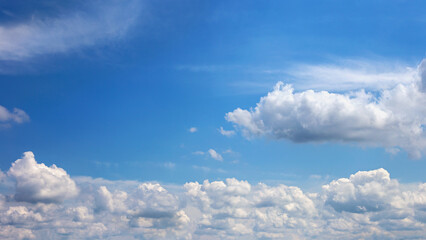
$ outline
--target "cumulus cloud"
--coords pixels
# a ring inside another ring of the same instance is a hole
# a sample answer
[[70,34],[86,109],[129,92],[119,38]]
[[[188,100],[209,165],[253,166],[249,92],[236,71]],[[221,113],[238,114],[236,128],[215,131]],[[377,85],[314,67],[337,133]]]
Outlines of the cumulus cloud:
[[223,127],[220,127],[219,132],[223,135],[229,137],[233,136],[235,133],[235,131],[233,130],[224,130]]
[[96,206],[95,209],[100,211],[105,210],[112,212],[124,212],[126,209],[124,202],[128,197],[127,193],[123,191],[118,191],[113,194],[108,190],[106,186],[100,186],[96,192],[95,197],[95,202]]
[[188,131],[191,133],[194,133],[198,131],[199,130],[195,127],[191,127]]
[[0,228],[0,234],[1,238],[7,240],[26,239],[34,239],[35,237],[31,230],[23,228],[14,227],[13,225],[5,225]]
[[218,153],[213,149],[209,149],[207,152],[209,153],[210,157],[218,161],[223,161],[223,159],[222,155]]
[[337,211],[344,211],[357,213],[371,211],[379,211],[389,207],[390,204],[394,201],[393,197],[400,195],[398,183],[396,180],[391,180],[388,172],[382,168],[377,170],[369,171],[361,171],[350,176],[350,178],[344,178],[332,181],[330,184],[323,186],[326,198],[326,203],[332,206]]
[[[76,183],[80,189],[79,198],[71,198],[66,201],[50,203],[55,197],[46,198],[23,202],[0,193],[0,238],[5,239],[39,239],[68,237],[78,239],[214,239],[390,239],[411,239],[420,238],[426,234],[426,183],[405,185],[392,178],[384,168],[370,171],[360,171],[346,178],[341,178],[324,185],[321,191],[313,193],[306,193],[297,187],[284,185],[270,186],[262,183],[252,184],[246,181],[229,178],[224,181],[189,182],[181,186],[165,186],[154,182],[112,181],[80,177]],[[26,153],[23,159],[17,160],[8,172],[8,176],[19,181],[15,174],[18,169],[26,169],[32,180],[43,179],[47,193],[51,190],[52,182],[58,184],[55,189],[66,189],[65,182],[57,179],[66,171],[36,163],[32,154]],[[34,196],[36,192],[41,192],[40,186],[36,180],[34,187],[37,191],[16,185],[16,192],[28,191],[24,196]],[[30,167],[18,168],[25,160]]]
[[[183,185],[164,185],[154,182],[112,181],[80,177],[74,181],[80,190],[78,197],[70,198],[66,201],[19,201],[0,191],[0,239],[44,239],[53,238],[92,239],[96,238],[105,239],[419,239],[426,235],[426,183],[410,184],[403,184],[392,178],[385,169],[355,172],[347,178],[336,179],[326,184],[317,192],[308,193],[295,186],[279,185],[272,186],[262,183],[253,184],[246,181],[233,178],[220,181],[189,182]],[[63,173],[52,171],[54,167],[49,170],[38,171],[38,177],[50,188],[50,182],[62,182],[52,176],[53,172],[62,177]],[[34,196],[34,190],[26,188],[27,196]],[[17,162],[8,172],[13,172],[21,162]],[[40,167],[48,168],[42,164],[36,164]],[[32,169],[28,174],[34,176]],[[14,178],[13,174],[5,177]],[[38,182],[34,188],[39,189]]]
[[239,108],[226,114],[227,120],[240,126],[246,136],[255,136],[264,135],[279,139],[287,139],[297,143],[308,142],[340,142],[357,143],[368,146],[380,146],[390,149],[401,148],[405,150],[413,157],[419,158],[426,147],[426,139],[423,127],[426,122],[426,96],[421,87],[424,81],[425,60],[417,67],[417,73],[411,82],[398,84],[390,89],[384,89],[376,93],[361,90],[353,92],[341,93],[333,93],[326,91],[317,91],[309,90],[296,92],[292,86],[280,82],[275,86],[274,90],[263,97],[254,109],[246,110]]
[[13,111],[10,111],[4,107],[0,105],[0,126],[11,123],[21,123],[29,121],[29,117],[23,110],[16,108],[13,109]]
[[61,202],[66,199],[77,195],[78,189],[75,183],[66,172],[65,170],[54,165],[50,167],[47,166],[42,163],[40,164],[37,163],[32,152],[25,152],[22,158],[15,161],[7,173],[7,175],[16,181],[16,191],[14,198],[18,201],[23,201],[35,203],[39,202],[52,203],[56,203]]
[[63,53],[83,47],[92,46],[99,43],[104,43],[105,41],[118,39],[124,36],[130,27],[135,21],[139,13],[138,1],[131,0],[121,1],[110,0],[101,2],[97,1],[93,2],[92,8],[53,18],[48,17],[40,18],[33,17],[28,22],[20,22],[4,25],[0,25],[0,60],[6,60],[21,61],[39,55],[57,53]]

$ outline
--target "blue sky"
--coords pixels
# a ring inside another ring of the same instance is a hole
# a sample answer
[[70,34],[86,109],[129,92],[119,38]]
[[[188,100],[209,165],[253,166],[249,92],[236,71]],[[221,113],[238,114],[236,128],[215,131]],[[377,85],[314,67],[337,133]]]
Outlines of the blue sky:
[[[294,185],[306,191],[321,191],[321,187],[332,180],[347,177],[359,171],[372,171],[382,167],[401,183],[412,184],[424,182],[426,138],[423,132],[426,116],[423,101],[422,83],[426,82],[426,26],[425,3],[421,1],[145,1],[134,0],[116,1],[31,1],[23,0],[0,2],[0,121],[0,169],[9,177],[19,179],[7,170],[24,152],[32,151],[38,162],[63,168],[73,178],[86,177],[120,181],[157,182],[174,186],[207,179],[212,181],[236,178],[254,184],[262,182],[275,186],[279,184]],[[289,98],[295,98],[287,105],[279,103]],[[293,92],[287,92],[286,84],[292,84]],[[283,81],[282,87],[273,87]]]
[[[425,166],[424,161],[412,161],[403,153],[393,156],[380,149],[341,146],[337,144],[295,144],[284,141],[275,142],[265,139],[246,139],[238,134],[230,138],[223,137],[217,130],[222,126],[229,131],[234,127],[224,119],[225,114],[238,107],[245,108],[253,107],[279,81],[295,83],[294,77],[286,76],[286,70],[297,64],[341,64],[344,60],[351,59],[399,64],[403,66],[415,67],[425,55],[423,39],[424,15],[416,2],[397,1],[385,4],[381,2],[352,4],[333,1],[320,4],[301,2],[234,2],[196,3],[191,1],[160,3],[148,2],[137,3],[139,9],[123,36],[97,40],[88,46],[77,46],[64,52],[42,53],[16,60],[4,59],[0,99],[3,106],[9,109],[17,107],[28,113],[32,121],[1,131],[0,147],[2,154],[1,169],[6,169],[23,151],[32,150],[47,162],[63,165],[72,175],[85,175],[117,179],[152,180],[183,183],[188,180],[217,179],[234,176],[257,181],[267,178],[282,179],[281,173],[308,176],[312,174],[343,176],[357,170],[385,167],[401,179],[420,181],[425,180],[421,172]],[[14,12],[13,17],[3,13],[2,18],[6,26],[28,19],[31,15],[48,18],[60,13],[66,16],[76,14],[59,3],[53,4],[46,1],[34,6],[24,3],[3,4],[3,12]],[[237,154],[227,156],[222,164],[190,154],[197,151],[205,151],[211,148],[220,151],[232,150]],[[230,173],[211,172],[205,173],[193,169],[194,165],[229,171],[239,169]],[[174,169],[162,168],[167,161],[176,164]],[[188,132],[189,127],[196,127],[200,130],[193,134]],[[78,1],[67,8],[83,8]],[[260,167],[265,173],[260,179],[256,173]],[[229,164],[238,159],[239,164]]]

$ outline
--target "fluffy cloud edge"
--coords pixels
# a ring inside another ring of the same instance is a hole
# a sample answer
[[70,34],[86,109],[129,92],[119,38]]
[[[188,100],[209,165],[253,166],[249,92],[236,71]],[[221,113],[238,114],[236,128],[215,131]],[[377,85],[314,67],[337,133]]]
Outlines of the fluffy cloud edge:
[[[261,183],[253,184],[246,181],[229,178],[223,181],[188,182],[182,186],[169,186],[151,182],[123,181],[111,181],[86,177],[70,178],[64,170],[55,166],[49,167],[35,161],[34,156],[27,151],[22,159],[18,159],[4,177],[27,183],[32,177],[43,178],[47,185],[34,184],[40,193],[43,187],[50,191],[53,186],[60,186],[68,192],[74,192],[67,198],[60,201],[33,198],[29,201],[20,201],[4,193],[0,193],[0,237],[4,239],[43,239],[49,236],[59,237],[66,235],[72,238],[85,239],[99,238],[106,239],[231,239],[241,238],[248,239],[298,239],[305,238],[328,239],[396,239],[400,238],[409,239],[424,236],[426,232],[426,183],[404,184],[395,179],[384,169],[357,172],[346,178],[336,179],[324,185],[321,191],[309,193],[295,186],[280,185],[272,186]],[[24,169],[29,169],[29,177],[23,179],[15,172]],[[79,190],[75,193],[69,181],[73,182]],[[24,191],[17,183],[15,191]],[[26,164],[21,163],[25,158]]]
[[426,94],[423,87],[426,81],[426,60],[423,60],[416,69],[415,74],[410,74],[410,80],[404,79],[388,88],[378,90],[378,92],[367,92],[363,90],[357,90],[353,92],[337,93],[325,91],[304,90],[296,92],[292,86],[281,82],[277,83],[273,90],[259,100],[254,108],[247,110],[239,108],[225,115],[226,120],[240,128],[246,137],[261,136],[269,136],[275,139],[286,139],[296,143],[315,142],[326,142],[357,143],[364,146],[379,146],[389,149],[403,149],[414,158],[420,158],[426,147],[426,138],[423,127],[426,123]]

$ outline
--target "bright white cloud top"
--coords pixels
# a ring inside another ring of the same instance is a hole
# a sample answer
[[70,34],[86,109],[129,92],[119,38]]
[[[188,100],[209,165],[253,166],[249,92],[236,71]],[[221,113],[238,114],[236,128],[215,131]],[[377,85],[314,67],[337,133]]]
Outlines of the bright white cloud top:
[[44,202],[48,203],[55,202],[61,202],[66,199],[77,195],[78,190],[74,182],[66,172],[66,171],[53,165],[50,167],[45,166],[47,165],[37,163],[32,152],[25,152],[22,159],[17,159],[7,173],[8,176],[15,180],[16,186],[16,193],[14,197],[17,201],[34,202]]
[[405,150],[414,158],[419,158],[426,148],[426,138],[423,127],[426,122],[426,94],[423,87],[426,83],[426,63],[424,59],[418,67],[417,71],[409,81],[404,81],[388,89],[382,89],[375,93],[362,90],[344,93],[333,93],[326,91],[319,91],[307,90],[299,92],[295,92],[293,87],[280,82],[275,86],[274,90],[263,97],[254,109],[246,110],[238,108],[225,116],[227,120],[241,127],[246,136],[255,136],[264,135],[279,139],[287,139],[294,142],[333,142],[354,143],[370,146],[379,146],[387,148],[401,148]]
[[[16,186],[11,188],[11,193],[2,192],[0,196],[0,238],[5,239],[33,239],[60,238],[64,235],[77,239],[237,239],[314,239],[414,239],[426,235],[426,184],[401,184],[384,169],[357,172],[349,177],[335,180],[323,186],[323,190],[315,193],[305,193],[299,187],[282,185],[270,186],[262,183],[254,184],[232,178],[221,181],[188,182],[182,186],[165,186],[154,182],[110,181],[85,177],[71,178],[64,170],[55,166],[49,167],[35,161],[32,152],[26,152],[22,159],[17,160],[3,177],[3,185],[16,180]],[[25,197],[16,198],[25,191]],[[24,169],[28,176],[23,176]]]

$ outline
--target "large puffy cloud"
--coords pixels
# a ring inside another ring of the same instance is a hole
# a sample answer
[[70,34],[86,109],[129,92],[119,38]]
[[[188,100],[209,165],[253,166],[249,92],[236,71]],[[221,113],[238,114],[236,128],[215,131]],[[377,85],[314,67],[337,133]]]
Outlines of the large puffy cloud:
[[[73,180],[80,190],[78,196],[62,202],[43,199],[43,201],[19,201],[6,193],[0,193],[0,239],[48,239],[52,238],[91,239],[97,238],[106,239],[419,239],[426,235],[426,183],[412,184],[403,184],[392,178],[384,168],[370,171],[360,171],[346,178],[337,179],[327,184],[318,192],[308,193],[295,186],[278,185],[272,186],[261,183],[254,184],[232,178],[221,181],[188,182],[182,186],[160,184],[151,182],[113,181],[80,177]],[[61,181],[51,175],[66,176],[63,169],[57,173],[57,168],[49,168],[41,164],[34,163],[32,154],[27,153],[22,159],[27,159],[32,167],[16,168],[22,163],[18,159],[5,176],[19,181],[12,173],[26,168],[29,176],[43,179],[49,192],[52,186],[49,181],[63,187],[67,181]],[[25,196],[35,196],[34,190],[16,185],[16,191],[29,191]],[[39,189],[38,182],[34,188]]]
[[426,95],[422,90],[422,85],[425,81],[425,60],[418,66],[418,74],[413,77],[412,81],[404,84],[398,84],[392,88],[382,90],[377,93],[361,91],[342,93],[332,93],[325,91],[316,91],[310,90],[295,92],[291,85],[286,85],[281,82],[277,84],[272,92],[262,98],[254,109],[244,110],[239,108],[226,114],[227,120],[241,127],[247,136],[258,135],[266,135],[278,139],[286,139],[296,142],[345,142],[358,143],[364,145],[382,146],[390,149],[403,148],[414,157],[420,157],[426,146],[426,139],[423,127],[426,122]]
[[14,198],[18,201],[35,202],[61,202],[67,198],[73,197],[77,195],[78,189],[75,183],[66,172],[65,170],[54,165],[50,167],[47,166],[42,163],[40,164],[37,163],[32,152],[25,152],[22,158],[15,161],[12,165],[7,174],[16,181],[16,191]]
[[138,1],[131,0],[121,1],[110,0],[108,1],[94,1],[90,4],[85,5],[91,6],[86,9],[57,17],[38,17],[35,15],[26,22],[19,22],[0,25],[0,60],[10,60],[19,61],[42,54],[63,53],[72,50],[105,42],[107,40],[121,38],[135,21],[139,13]]
[[355,212],[379,211],[389,207],[393,200],[393,196],[399,196],[399,188],[397,180],[391,180],[388,172],[382,168],[377,170],[369,171],[361,171],[350,176],[350,178],[344,178],[332,181],[330,184],[323,186],[326,198],[326,203],[331,205],[335,210],[340,211]]

